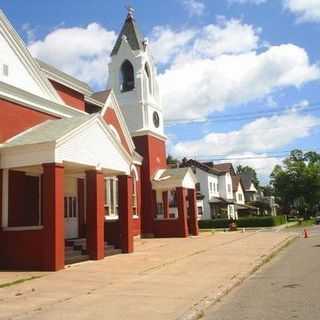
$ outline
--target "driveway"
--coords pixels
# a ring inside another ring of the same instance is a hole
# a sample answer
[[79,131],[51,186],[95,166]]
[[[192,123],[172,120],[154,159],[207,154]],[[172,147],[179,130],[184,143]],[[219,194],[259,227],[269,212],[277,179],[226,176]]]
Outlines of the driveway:
[[189,313],[191,309],[195,310],[200,309],[247,276],[270,255],[290,239],[293,235],[287,233],[263,232],[251,232],[243,233],[219,233],[215,234],[205,233],[198,237],[186,239],[155,239],[137,240],[135,253],[128,255],[122,255],[112,256],[97,262],[87,262],[73,266],[60,272],[45,274],[40,278],[0,289],[0,319],[47,319],[69,319],[75,320],[82,319],[141,319],[176,319]]

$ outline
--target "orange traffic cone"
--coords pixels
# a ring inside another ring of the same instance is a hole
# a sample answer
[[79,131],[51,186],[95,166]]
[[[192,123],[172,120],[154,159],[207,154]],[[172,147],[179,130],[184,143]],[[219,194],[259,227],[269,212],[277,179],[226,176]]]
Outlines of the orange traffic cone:
[[308,237],[308,233],[307,229],[304,229],[304,238],[308,238],[309,236]]

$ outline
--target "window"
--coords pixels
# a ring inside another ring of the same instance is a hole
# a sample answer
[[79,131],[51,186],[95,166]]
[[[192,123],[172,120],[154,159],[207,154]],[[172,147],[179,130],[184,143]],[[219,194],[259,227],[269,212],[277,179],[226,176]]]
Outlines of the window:
[[228,189],[228,193],[231,193],[231,185],[229,183],[227,187]]
[[170,208],[174,208],[177,207],[176,191],[174,190],[170,190],[172,191],[168,191],[168,198],[169,206]]
[[238,200],[241,201],[243,200],[242,194],[238,194]]
[[9,66],[7,64],[3,64],[3,75],[8,77],[9,75]]
[[147,81],[148,91],[151,95],[152,93],[152,86],[151,75],[149,66],[146,62],[145,66],[145,70]]
[[200,205],[198,208],[198,215],[201,215],[202,217],[203,213],[203,209]]
[[210,192],[212,192],[213,187],[212,186],[212,182],[210,182]]
[[218,193],[219,191],[219,184],[217,182],[216,189]]
[[132,91],[133,90],[135,86],[134,71],[133,65],[127,60],[122,64],[121,69],[121,91],[124,92]]
[[213,183],[213,191],[216,192],[216,183]]
[[138,215],[137,208],[137,179],[136,174],[133,170],[132,173],[132,212],[133,216],[137,216]]
[[195,188],[196,186],[196,191],[200,192],[200,183],[196,183]]
[[118,180],[115,176],[111,178],[106,178],[105,181],[105,216],[110,217],[117,217],[118,215]]

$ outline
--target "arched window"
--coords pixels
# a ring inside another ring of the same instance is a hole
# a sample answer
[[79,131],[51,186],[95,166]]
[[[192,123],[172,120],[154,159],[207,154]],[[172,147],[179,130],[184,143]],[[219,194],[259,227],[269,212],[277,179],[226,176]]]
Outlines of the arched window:
[[147,82],[149,93],[152,94],[152,86],[151,75],[149,66],[146,62],[145,67],[145,71],[147,79]]
[[124,92],[130,91],[134,89],[135,86],[134,71],[133,65],[129,62],[131,61],[125,60],[121,67],[121,91]]
[[134,217],[137,217],[138,215],[138,208],[137,189],[138,174],[137,170],[135,166],[132,166],[131,170],[132,182],[132,212]]

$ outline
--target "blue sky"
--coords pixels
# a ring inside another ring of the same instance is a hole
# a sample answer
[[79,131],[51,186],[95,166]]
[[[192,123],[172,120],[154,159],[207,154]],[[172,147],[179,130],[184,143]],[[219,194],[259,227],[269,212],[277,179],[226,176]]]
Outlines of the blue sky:
[[[244,159],[235,162],[254,166],[265,181],[273,166],[282,160],[277,155],[284,155],[284,151],[296,148],[320,150],[319,134],[320,118],[320,92],[319,88],[320,72],[320,41],[317,41],[320,29],[320,1],[302,0],[221,0],[217,1],[183,0],[145,1],[132,0],[130,4],[136,9],[135,15],[141,31],[149,38],[157,66],[167,120],[180,119],[185,121],[177,125],[167,121],[166,132],[169,138],[170,153],[179,157],[216,158]],[[107,79],[107,67],[109,53],[126,14],[127,1],[98,0],[84,1],[35,1],[1,0],[1,8],[28,45],[32,54],[88,82],[96,89],[105,87]]]

